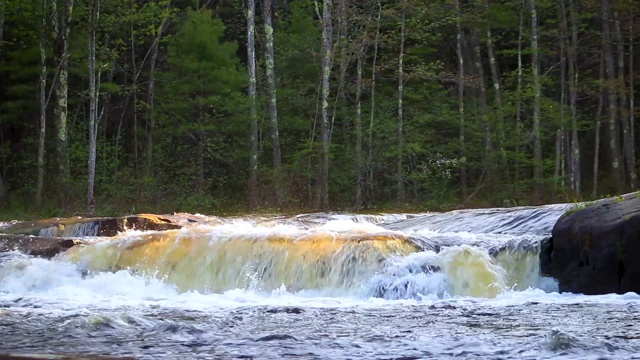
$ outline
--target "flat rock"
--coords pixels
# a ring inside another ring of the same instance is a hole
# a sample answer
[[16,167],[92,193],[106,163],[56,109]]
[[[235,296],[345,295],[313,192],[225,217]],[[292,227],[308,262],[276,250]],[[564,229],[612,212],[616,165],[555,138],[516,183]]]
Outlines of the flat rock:
[[0,234],[0,252],[17,251],[25,253],[29,255],[50,258],[60,253],[65,251],[74,246],[85,243],[82,241],[77,239],[61,238],[55,238],[37,237],[25,235],[20,235]]
[[635,193],[619,197],[596,202],[574,212],[570,212],[558,220],[552,231],[552,237],[543,242],[540,257],[542,274],[558,279],[560,291],[589,294],[640,292],[640,198]]
[[181,228],[187,226],[208,221],[208,217],[185,214],[159,215],[149,214],[139,214],[121,217],[86,217],[78,216],[67,218],[55,218],[32,221],[27,221],[10,224],[4,227],[0,232],[8,234],[16,234],[49,237],[69,237],[74,238],[92,236],[115,236],[120,232],[128,230],[157,231],[163,231]]

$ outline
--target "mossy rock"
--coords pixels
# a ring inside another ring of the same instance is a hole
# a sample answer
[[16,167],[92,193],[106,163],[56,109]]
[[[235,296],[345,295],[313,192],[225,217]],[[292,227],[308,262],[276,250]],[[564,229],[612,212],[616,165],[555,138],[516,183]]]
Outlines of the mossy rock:
[[543,242],[540,257],[541,269],[543,274],[557,279],[561,291],[590,294],[640,292],[640,198],[634,193],[601,200],[559,219],[552,232],[552,237]]

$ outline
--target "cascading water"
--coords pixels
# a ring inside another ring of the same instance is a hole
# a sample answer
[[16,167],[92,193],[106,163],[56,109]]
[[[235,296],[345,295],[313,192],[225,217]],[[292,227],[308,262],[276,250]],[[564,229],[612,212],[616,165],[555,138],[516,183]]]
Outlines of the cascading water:
[[[599,339],[596,331],[604,326],[595,319],[617,317],[611,312],[614,307],[636,308],[637,295],[594,297],[558,293],[554,280],[539,276],[539,245],[569,205],[552,205],[540,207],[457,211],[446,213],[362,215],[336,214],[308,214],[289,217],[242,217],[217,220],[208,224],[160,232],[127,231],[111,238],[91,237],[86,245],[75,247],[48,261],[14,253],[0,254],[0,334],[4,340],[1,351],[131,355],[141,358],[175,357],[232,358],[236,357],[277,358],[293,356],[305,358],[384,358],[404,356],[409,358],[486,357],[574,357],[586,353],[605,355],[626,354],[640,349],[640,345]],[[69,226],[68,233],[94,235],[91,228]],[[62,235],[61,229],[44,231],[41,235]],[[73,347],[66,339],[69,335],[76,339]],[[561,350],[557,345],[560,338],[566,340]],[[25,343],[21,334],[31,334]],[[617,321],[629,322],[636,318],[626,318]]]

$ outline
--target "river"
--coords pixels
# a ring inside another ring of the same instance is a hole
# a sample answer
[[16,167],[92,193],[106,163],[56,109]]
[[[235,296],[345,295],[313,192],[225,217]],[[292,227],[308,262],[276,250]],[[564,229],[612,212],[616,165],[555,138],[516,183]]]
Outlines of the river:
[[204,223],[187,228],[162,232],[127,231],[113,238],[94,238],[81,227],[73,235],[86,235],[90,245],[74,248],[49,260],[12,253],[0,254],[0,353],[96,355],[145,359],[448,359],[627,359],[640,357],[640,296],[636,294],[589,296],[557,292],[556,280],[539,275],[539,242],[548,237],[555,222],[571,205],[559,205],[502,209],[464,210],[442,213],[359,215],[322,213],[291,216],[205,217]]

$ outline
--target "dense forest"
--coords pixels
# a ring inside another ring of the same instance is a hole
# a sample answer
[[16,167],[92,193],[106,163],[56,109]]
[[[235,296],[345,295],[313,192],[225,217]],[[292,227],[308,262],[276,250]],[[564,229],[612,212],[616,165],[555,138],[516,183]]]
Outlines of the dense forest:
[[638,64],[639,6],[632,0],[260,0],[0,0],[0,203],[7,215],[192,211],[207,213],[251,211],[421,209],[516,205],[574,201],[637,189],[635,98],[638,87],[633,76]]

